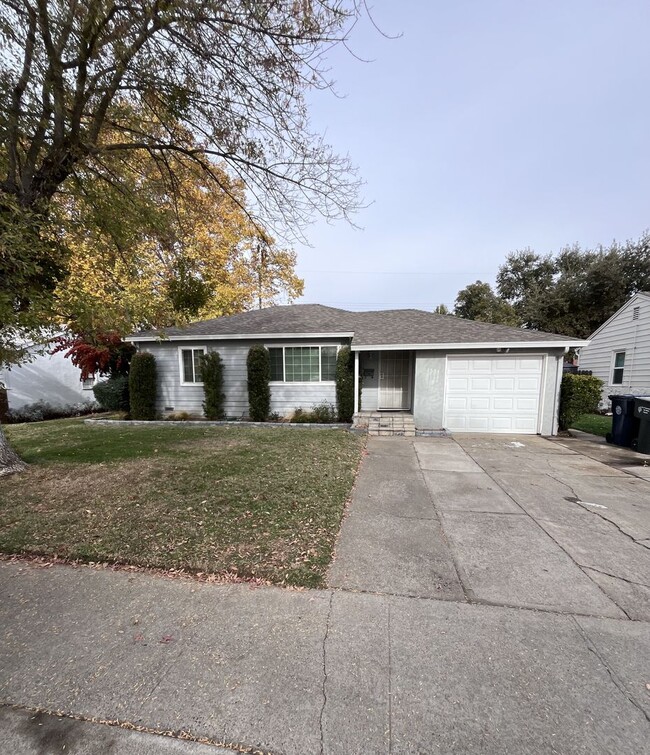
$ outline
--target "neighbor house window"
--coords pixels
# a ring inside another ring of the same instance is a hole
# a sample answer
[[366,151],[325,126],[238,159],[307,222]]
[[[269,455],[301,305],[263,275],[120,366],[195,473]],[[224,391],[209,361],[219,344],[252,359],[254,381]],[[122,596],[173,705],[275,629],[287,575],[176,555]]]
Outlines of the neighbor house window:
[[335,381],[337,346],[298,346],[296,347],[275,347],[269,348],[272,381],[297,382],[312,382]]
[[625,360],[625,351],[616,352],[614,356],[614,362],[612,374],[612,385],[619,385],[623,384],[623,379]]
[[95,375],[93,374],[88,377],[82,380],[82,390],[90,390],[94,387],[95,383]]
[[204,348],[192,348],[188,349],[181,349],[181,359],[182,383],[201,383],[200,368],[200,359],[205,353]]

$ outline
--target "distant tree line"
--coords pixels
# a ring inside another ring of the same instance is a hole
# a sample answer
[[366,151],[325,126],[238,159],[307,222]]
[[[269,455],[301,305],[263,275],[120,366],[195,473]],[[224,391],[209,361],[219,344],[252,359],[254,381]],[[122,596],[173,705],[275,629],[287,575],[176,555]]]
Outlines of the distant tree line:
[[650,232],[646,231],[639,239],[583,250],[579,245],[567,246],[556,255],[548,254],[542,255],[529,248],[510,253],[499,268],[494,289],[488,282],[477,281],[462,289],[456,297],[454,315],[464,318],[559,333],[581,338],[586,338],[622,306],[637,291],[650,290]]

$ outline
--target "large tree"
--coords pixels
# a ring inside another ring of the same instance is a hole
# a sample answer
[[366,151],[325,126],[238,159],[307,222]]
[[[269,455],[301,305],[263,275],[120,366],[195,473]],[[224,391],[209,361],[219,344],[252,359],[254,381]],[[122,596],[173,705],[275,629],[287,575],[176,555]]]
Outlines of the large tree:
[[636,292],[650,289],[650,235],[647,231],[639,239],[588,249],[576,245],[564,247],[555,257],[549,255],[541,256],[528,249],[508,255],[497,276],[497,288],[499,296],[513,306],[525,327],[586,338],[613,314]]
[[456,297],[454,314],[459,317],[484,322],[515,326],[519,325],[519,319],[512,306],[496,295],[489,283],[480,281],[476,281],[460,291]]
[[118,160],[129,166],[144,151],[159,164],[172,198],[178,190],[170,158],[198,168],[237,203],[237,195],[213,167],[220,160],[230,178],[246,188],[247,202],[243,209],[262,232],[296,237],[317,211],[328,219],[345,218],[358,207],[358,184],[348,158],[337,156],[309,124],[305,95],[310,89],[330,87],[323,55],[335,44],[344,42],[360,11],[356,0],[268,0],[264,2],[208,0],[142,0],[121,4],[107,0],[0,0],[0,135],[0,333],[4,347],[0,356],[6,363],[19,357],[17,334],[40,326],[52,312],[56,286],[65,279],[69,258],[57,196],[78,192],[102,205],[101,183],[122,192],[125,204],[133,198],[112,165]]
[[68,218],[64,240],[70,252],[66,277],[54,291],[56,309],[74,332],[88,334],[119,333],[123,336],[137,329],[181,324],[191,319],[215,317],[273,303],[279,298],[290,301],[302,293],[303,281],[295,275],[296,253],[282,248],[245,213],[245,189],[215,164],[212,169],[228,187],[227,193],[215,188],[197,165],[178,164],[174,156],[168,161],[178,188],[178,196],[169,196],[166,179],[144,152],[138,172],[122,178],[137,195],[137,203],[122,206],[120,193],[112,187],[103,187],[101,208],[121,208],[118,216],[97,210],[97,202],[80,195],[62,197]]

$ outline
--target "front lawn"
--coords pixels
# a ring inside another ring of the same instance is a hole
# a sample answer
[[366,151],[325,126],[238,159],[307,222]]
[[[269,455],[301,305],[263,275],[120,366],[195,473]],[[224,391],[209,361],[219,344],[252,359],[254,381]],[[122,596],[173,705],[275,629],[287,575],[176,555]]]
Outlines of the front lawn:
[[612,425],[612,417],[596,414],[585,414],[572,424],[572,428],[596,435],[604,436],[611,431]]
[[119,563],[214,574],[228,573],[268,580],[275,583],[312,587],[321,586],[361,454],[363,440],[347,432],[233,427],[85,426],[81,420],[61,420],[4,427],[11,444],[30,465],[27,472],[0,480],[0,552],[36,554],[85,561]]

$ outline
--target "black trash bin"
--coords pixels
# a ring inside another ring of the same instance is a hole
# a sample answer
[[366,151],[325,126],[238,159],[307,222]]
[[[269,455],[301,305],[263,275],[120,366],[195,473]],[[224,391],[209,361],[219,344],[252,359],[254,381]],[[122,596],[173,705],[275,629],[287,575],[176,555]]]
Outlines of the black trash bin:
[[650,454],[650,395],[643,397],[637,397],[635,400],[634,416],[639,422],[638,436],[633,441],[631,446],[633,450],[646,454]]
[[635,413],[635,402],[636,396],[624,394],[622,395],[610,395],[609,398],[612,403],[612,431],[606,435],[607,442],[626,447],[630,447],[638,434],[639,420]]

